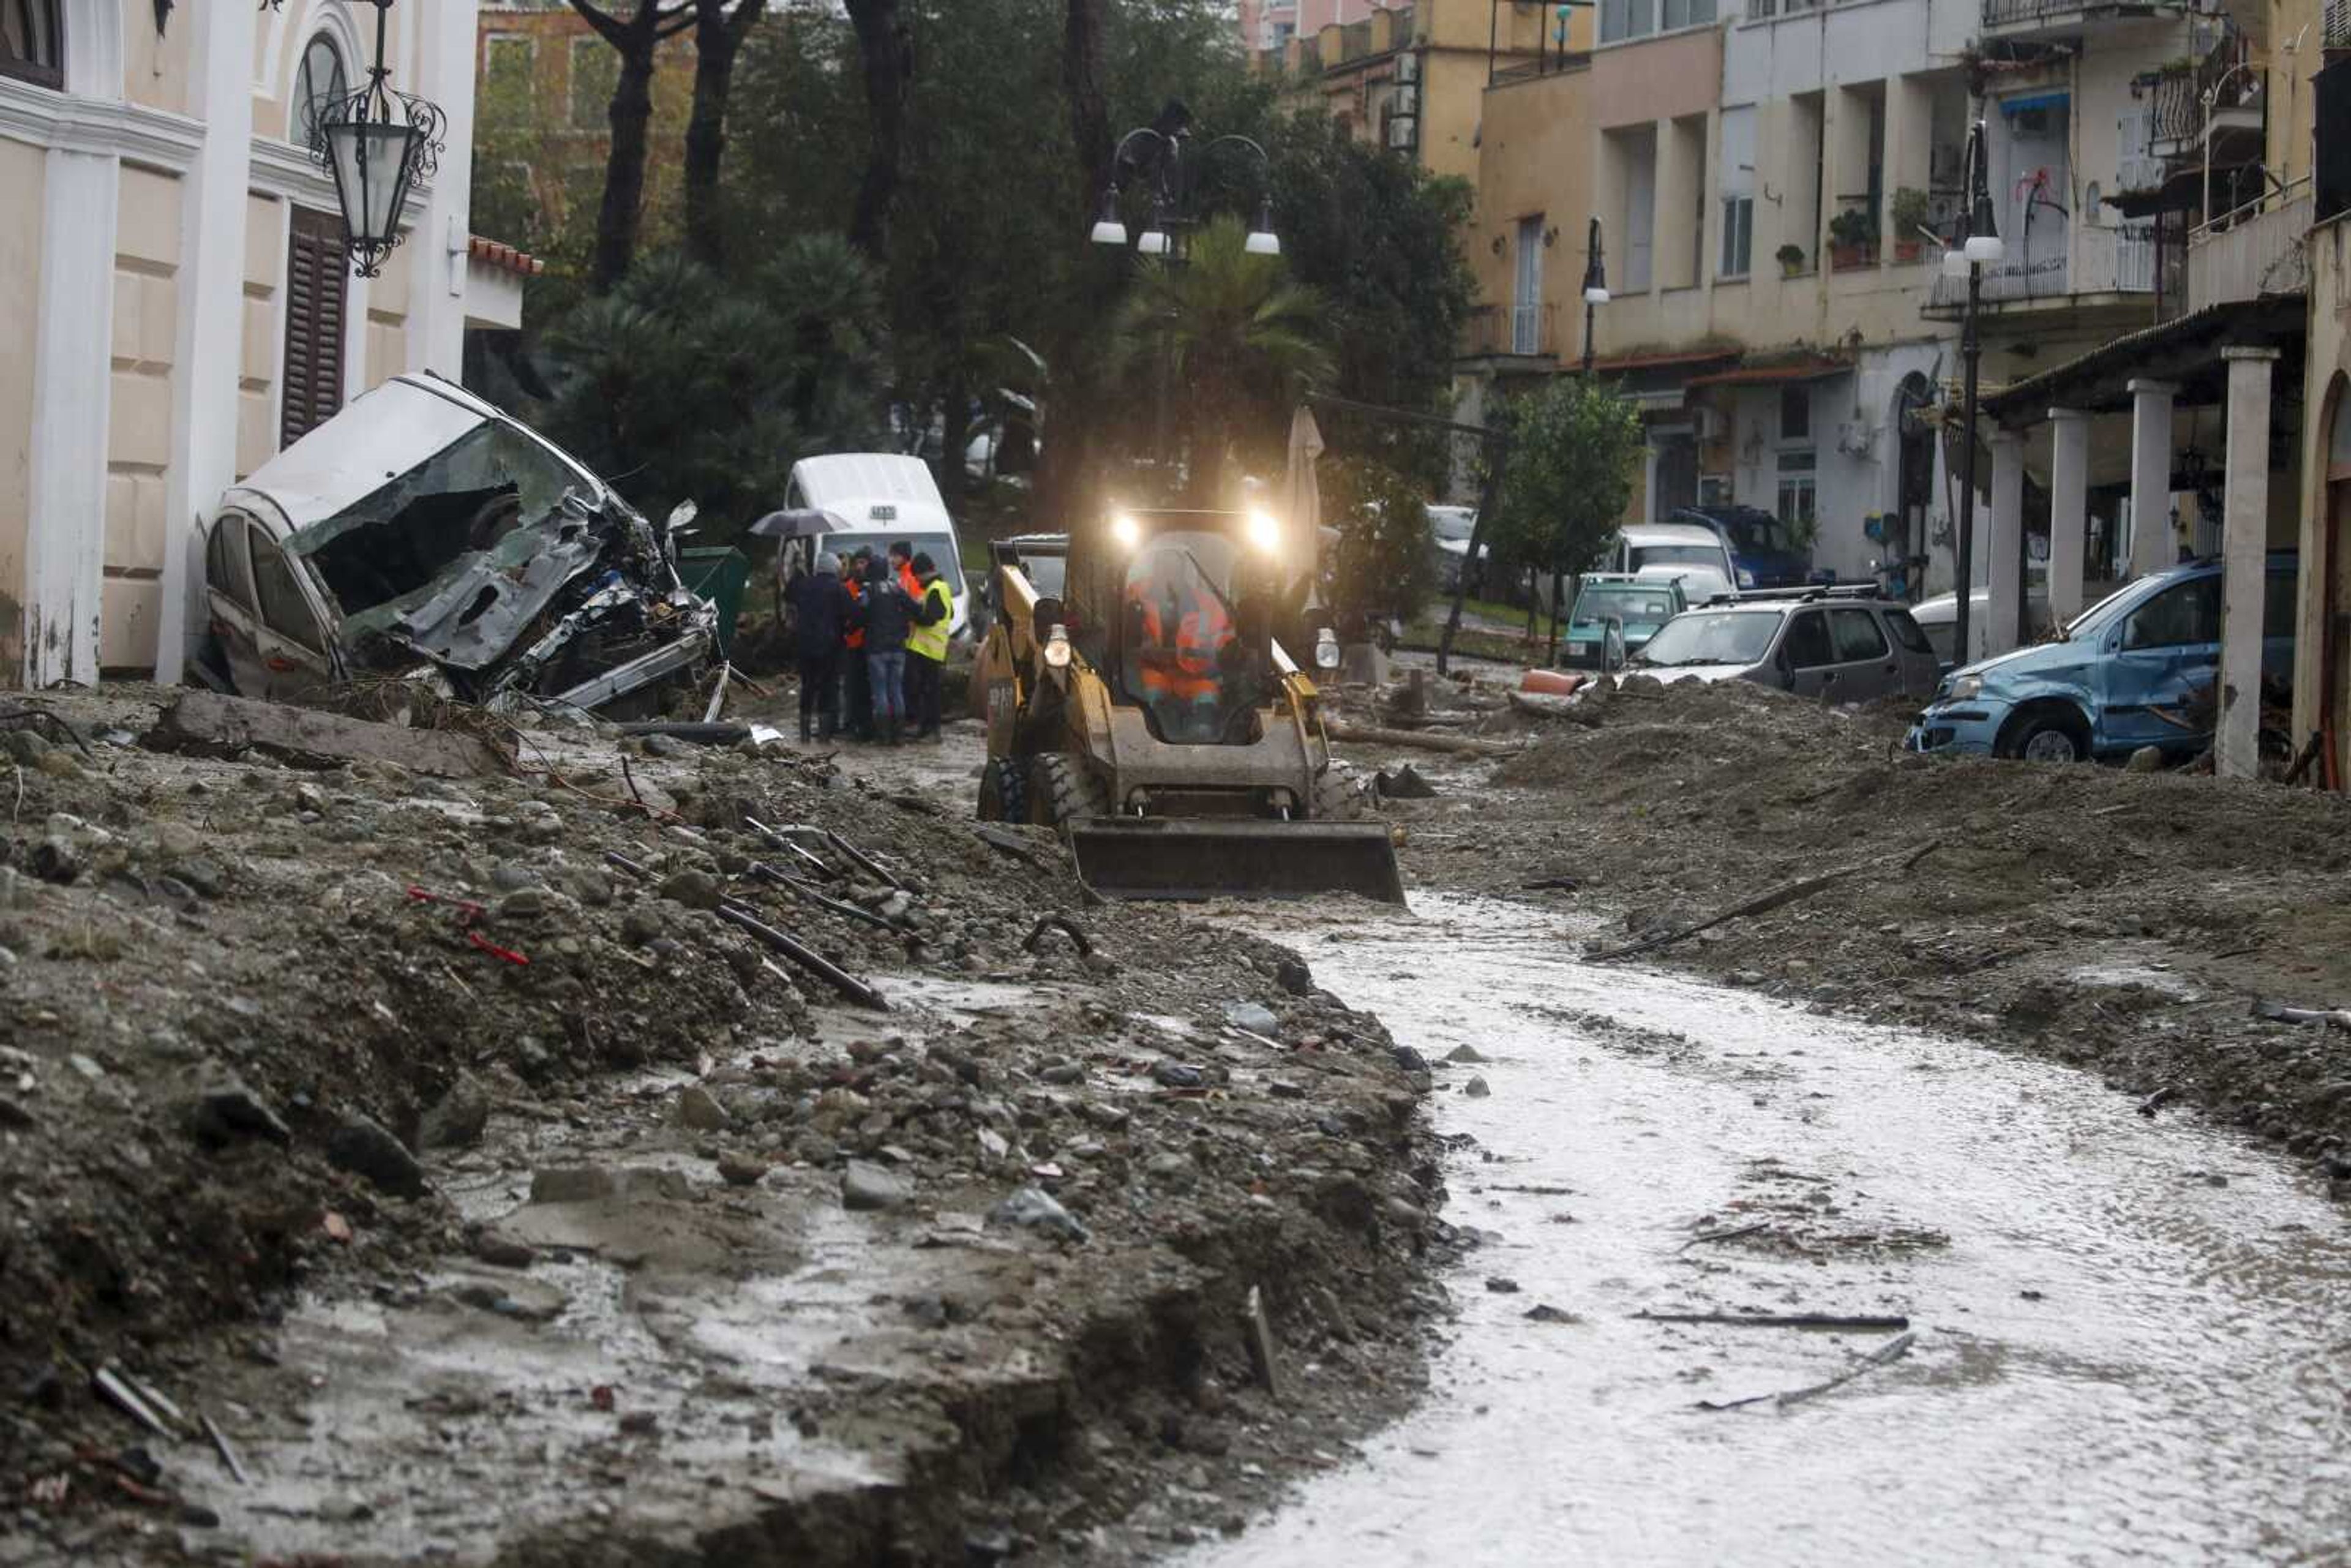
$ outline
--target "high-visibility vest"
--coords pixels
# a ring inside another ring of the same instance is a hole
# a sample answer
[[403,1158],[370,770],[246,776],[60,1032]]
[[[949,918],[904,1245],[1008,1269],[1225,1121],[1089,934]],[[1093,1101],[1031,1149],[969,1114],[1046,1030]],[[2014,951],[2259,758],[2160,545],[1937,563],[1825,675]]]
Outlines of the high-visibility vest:
[[909,631],[906,646],[910,652],[942,664],[947,655],[953,601],[952,591],[942,579],[935,578],[918,596],[936,607],[939,619],[928,624],[914,624]]
[[[1228,619],[1213,601],[1203,600],[1180,618],[1171,657],[1165,653],[1144,654],[1138,670],[1144,685],[1155,695],[1168,695],[1193,701],[1214,694],[1217,686],[1217,653],[1231,633]],[[1158,649],[1167,646],[1158,605],[1147,597],[1138,597],[1146,641]]]

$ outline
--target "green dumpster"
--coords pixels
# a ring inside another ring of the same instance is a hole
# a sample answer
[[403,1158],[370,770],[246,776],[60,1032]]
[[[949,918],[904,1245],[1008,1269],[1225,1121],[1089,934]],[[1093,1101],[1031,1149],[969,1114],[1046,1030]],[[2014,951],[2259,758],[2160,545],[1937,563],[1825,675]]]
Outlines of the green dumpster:
[[686,588],[715,604],[719,613],[716,642],[722,657],[731,657],[731,645],[750,572],[750,560],[740,549],[731,547],[688,548],[679,551],[678,575]]

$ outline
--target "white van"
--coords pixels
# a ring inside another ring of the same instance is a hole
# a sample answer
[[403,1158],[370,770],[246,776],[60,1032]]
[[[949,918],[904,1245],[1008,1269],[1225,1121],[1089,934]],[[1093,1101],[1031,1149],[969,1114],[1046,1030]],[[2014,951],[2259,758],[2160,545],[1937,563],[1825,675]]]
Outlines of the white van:
[[820,547],[846,558],[860,547],[870,547],[879,558],[890,543],[904,540],[916,552],[929,554],[955,597],[949,635],[959,641],[970,635],[969,591],[960,564],[957,533],[926,462],[916,456],[888,453],[854,453],[807,457],[797,462],[790,472],[784,506],[789,509],[817,508],[830,511],[849,525],[850,531],[825,536]]
[[1710,528],[1687,523],[1647,523],[1623,527],[1614,570],[1649,579],[1679,579],[1688,604],[1698,606],[1716,594],[1731,591],[1736,577],[1730,555],[1721,538]]

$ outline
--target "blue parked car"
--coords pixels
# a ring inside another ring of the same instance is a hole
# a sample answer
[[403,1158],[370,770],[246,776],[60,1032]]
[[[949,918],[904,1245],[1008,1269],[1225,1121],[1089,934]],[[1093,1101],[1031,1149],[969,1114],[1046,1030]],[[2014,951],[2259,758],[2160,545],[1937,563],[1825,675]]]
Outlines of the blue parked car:
[[1749,505],[1677,508],[1667,520],[1707,527],[1720,538],[1732,558],[1736,587],[1742,590],[1804,586],[1809,580],[1812,562],[1810,550],[1796,547],[1790,528],[1772,514]]
[[[2055,639],[1968,666],[1946,677],[1907,737],[1912,751],[1968,753],[2042,761],[2070,761],[2124,755],[2150,744],[2173,753],[2194,754],[2209,744],[2210,730],[2184,728],[2171,719],[2199,708],[2203,693],[2217,679],[2220,643],[2222,572],[2218,559],[2206,559],[2143,578],[2124,586],[2074,620]],[[2263,669],[2268,675],[2292,678],[2297,560],[2290,551],[2268,557],[2264,612]]]

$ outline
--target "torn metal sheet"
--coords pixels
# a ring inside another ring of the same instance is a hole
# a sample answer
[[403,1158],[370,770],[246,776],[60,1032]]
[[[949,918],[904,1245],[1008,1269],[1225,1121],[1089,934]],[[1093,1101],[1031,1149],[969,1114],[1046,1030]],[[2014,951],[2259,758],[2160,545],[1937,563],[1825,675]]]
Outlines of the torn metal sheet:
[[716,610],[678,580],[668,528],[655,528],[584,466],[490,404],[434,376],[400,376],[371,391],[225,494],[205,553],[213,632],[204,660],[209,677],[246,696],[316,701],[363,674],[407,675],[423,659],[458,699],[507,710],[543,703],[592,710],[694,681],[714,653]]

